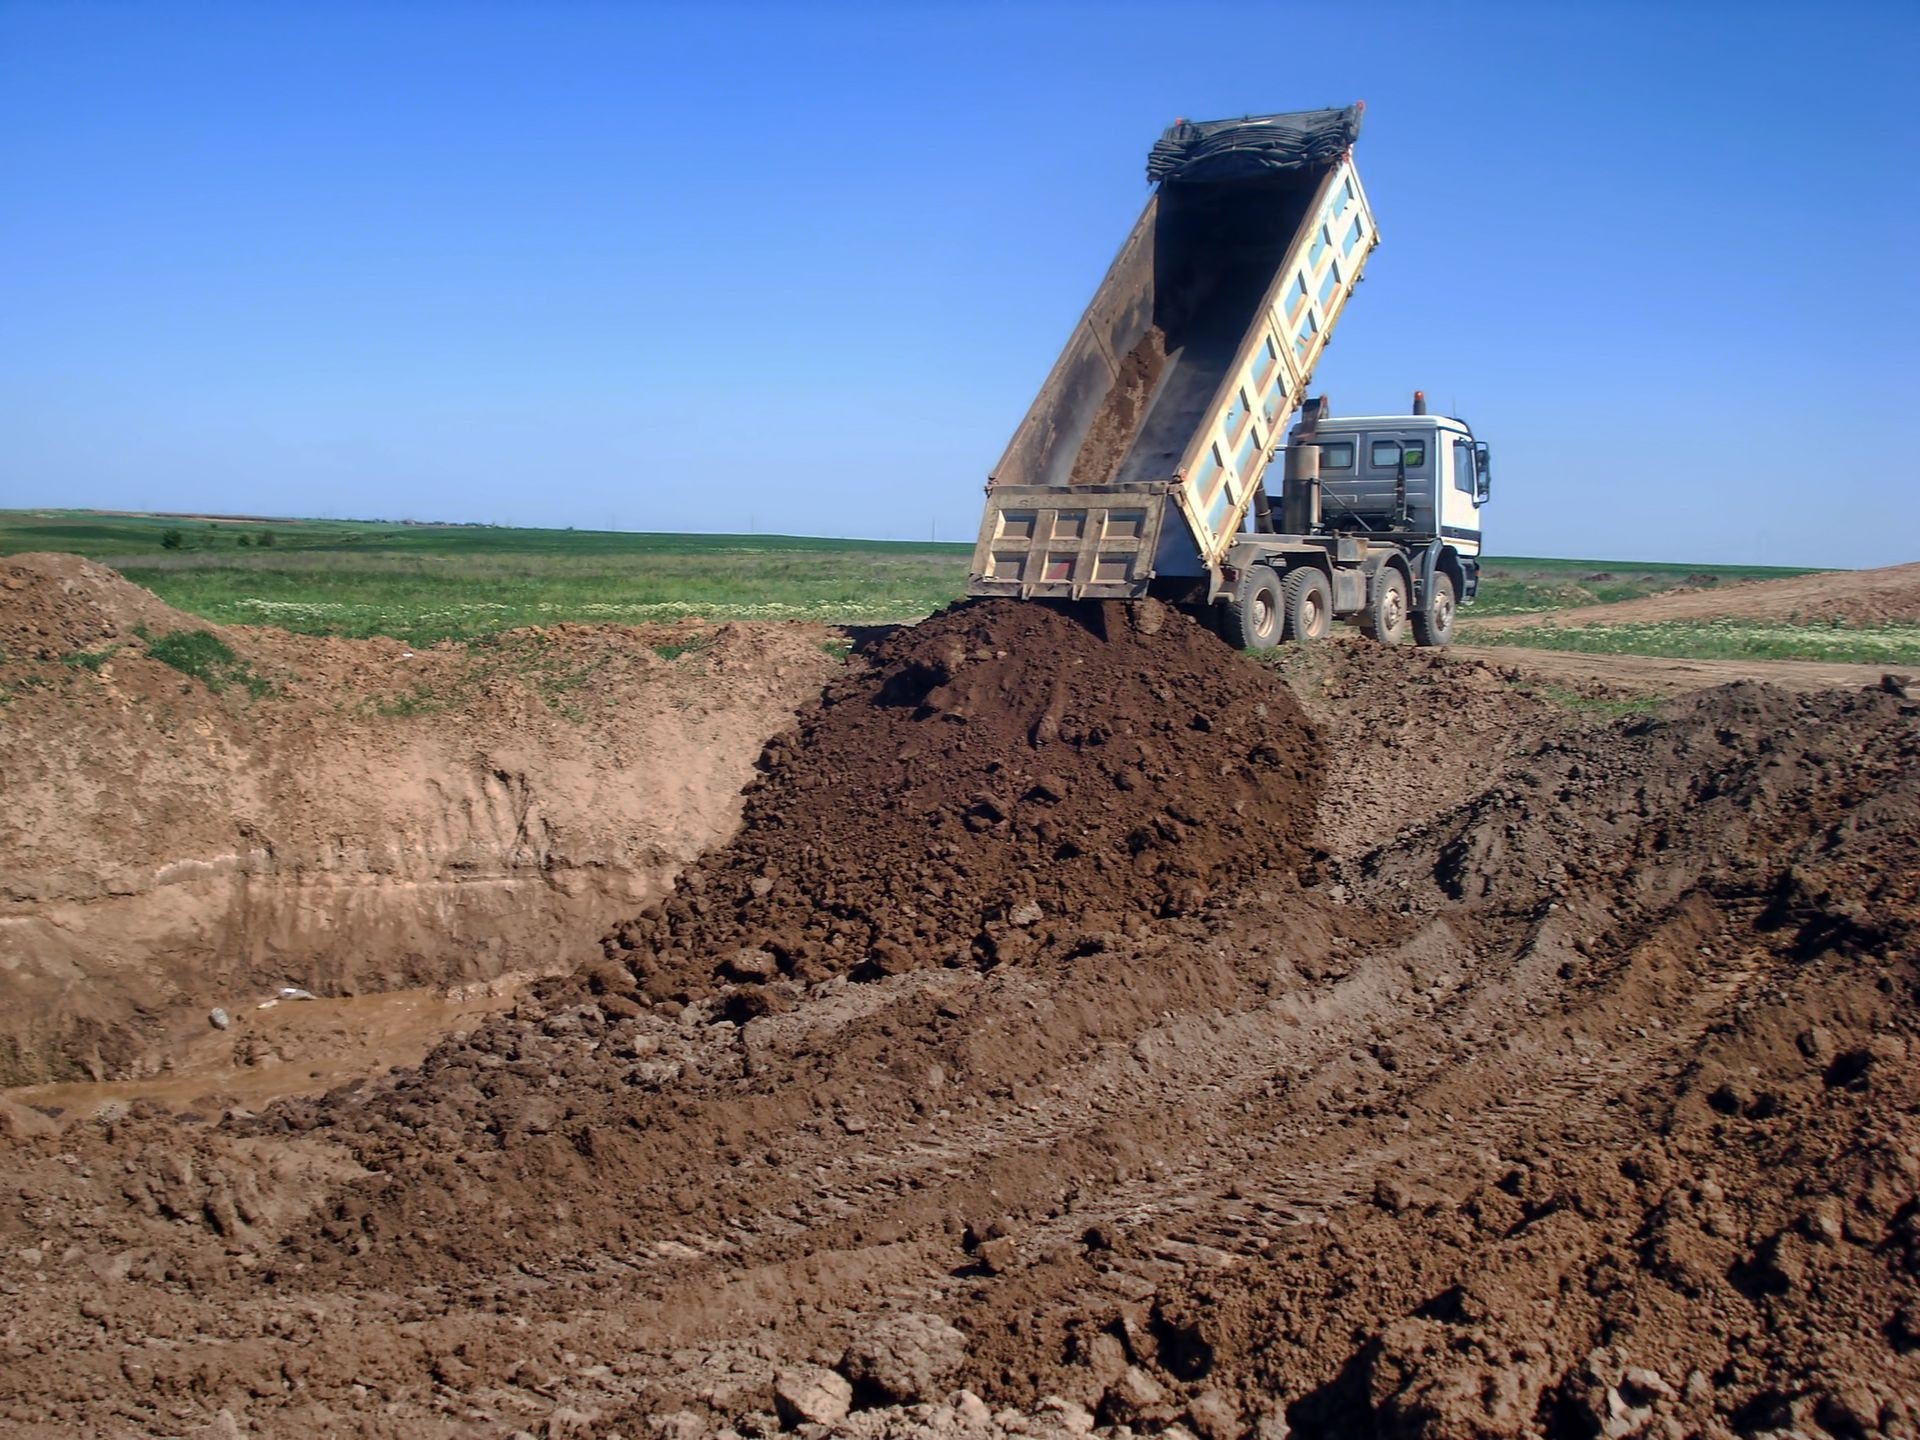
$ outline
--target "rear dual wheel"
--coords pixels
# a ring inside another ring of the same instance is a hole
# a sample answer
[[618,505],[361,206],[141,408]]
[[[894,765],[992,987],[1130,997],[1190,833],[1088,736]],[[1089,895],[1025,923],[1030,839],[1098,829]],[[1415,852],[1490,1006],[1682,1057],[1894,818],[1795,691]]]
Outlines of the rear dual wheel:
[[1221,630],[1227,640],[1241,648],[1256,651],[1272,649],[1282,640],[1315,641],[1326,638],[1333,619],[1331,587],[1324,573],[1308,566],[1290,570],[1283,578],[1268,565],[1258,564],[1246,568],[1233,597],[1223,606]]
[[1271,650],[1281,641],[1285,628],[1285,602],[1280,578],[1268,565],[1256,564],[1246,567],[1233,594],[1223,607],[1220,624],[1223,637],[1239,648],[1255,651]]
[[1301,567],[1288,572],[1284,584],[1287,637],[1296,641],[1318,641],[1326,638],[1331,629],[1333,614],[1331,586],[1325,573],[1311,567]]

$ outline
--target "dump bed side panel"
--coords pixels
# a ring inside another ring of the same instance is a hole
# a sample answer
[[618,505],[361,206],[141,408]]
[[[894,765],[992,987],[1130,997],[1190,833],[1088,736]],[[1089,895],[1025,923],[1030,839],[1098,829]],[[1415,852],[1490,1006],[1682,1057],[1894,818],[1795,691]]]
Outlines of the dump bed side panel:
[[1313,370],[1378,238],[1372,215],[1351,160],[1342,160],[1323,180],[1310,216],[1289,250],[1234,361],[1190,441],[1179,468],[1175,499],[1208,566],[1219,565],[1237,534],[1272,454],[1284,441],[1283,429],[1290,415],[1303,403]]

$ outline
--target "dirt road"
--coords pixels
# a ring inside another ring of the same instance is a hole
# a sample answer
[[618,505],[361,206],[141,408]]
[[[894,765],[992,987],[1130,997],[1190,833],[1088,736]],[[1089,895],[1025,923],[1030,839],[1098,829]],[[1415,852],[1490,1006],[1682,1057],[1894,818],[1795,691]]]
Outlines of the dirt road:
[[1730,582],[1701,588],[1684,588],[1633,600],[1533,614],[1480,617],[1464,611],[1462,619],[1481,629],[1500,631],[1546,624],[1560,627],[1723,618],[1792,619],[1814,625],[1839,620],[1859,623],[1920,622],[1920,562],[1873,569],[1828,572],[1776,580]]
[[1920,909],[1920,708],[1877,689],[1801,695],[1749,684],[1708,691],[1616,723],[1571,714],[1507,682],[1496,664],[1347,644],[1257,667],[1165,611],[983,604],[893,635],[763,755],[738,837],[683,873],[669,897],[608,929],[601,959],[444,1039],[414,1071],[191,1124],[143,1103],[87,1114],[4,1107],[10,1199],[0,1215],[0,1414],[24,1433],[723,1435],[1083,1434],[1097,1425],[1200,1436],[1903,1435],[1920,1426],[1920,1145],[1914,945]]
[[1482,661],[1547,681],[1600,685],[1631,695],[1678,695],[1742,681],[1754,681],[1789,690],[1805,692],[1876,686],[1888,672],[1911,673],[1900,667],[1792,660],[1705,660],[1633,655],[1609,655],[1504,646],[1454,646],[1454,656]]

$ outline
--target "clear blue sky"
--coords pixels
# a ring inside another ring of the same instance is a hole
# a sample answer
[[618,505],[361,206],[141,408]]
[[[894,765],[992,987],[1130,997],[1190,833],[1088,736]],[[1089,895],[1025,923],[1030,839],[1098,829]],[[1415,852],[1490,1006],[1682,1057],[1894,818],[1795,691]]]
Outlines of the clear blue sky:
[[0,1],[0,503],[484,520],[530,524],[972,538],[982,481],[1145,197],[1144,152],[1169,120],[1368,101],[1358,157],[1385,238],[1316,378],[1338,411],[1400,410],[1415,385],[1466,416],[1495,447],[1495,551],[1616,558],[1871,565],[1920,557],[1915,461],[1920,4],[1086,5],[419,3],[199,4]]

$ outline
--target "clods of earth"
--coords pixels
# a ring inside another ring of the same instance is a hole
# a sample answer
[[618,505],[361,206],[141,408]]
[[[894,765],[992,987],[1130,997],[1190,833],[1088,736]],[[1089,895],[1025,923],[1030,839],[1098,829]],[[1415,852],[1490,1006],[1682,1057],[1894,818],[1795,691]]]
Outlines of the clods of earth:
[[858,655],[759,755],[736,832],[603,929],[595,954],[440,1039],[417,1065],[258,1105],[182,1115],[148,1098],[62,1113],[6,1102],[0,1223],[0,1419],[20,1434],[672,1435],[1711,1436],[1920,1434],[1920,1137],[1914,945],[1920,897],[1920,707],[1889,689],[1795,695],[1741,683],[1616,719],[1556,706],[1481,663],[1345,643],[1262,665],[1170,610],[993,602],[953,608]]

